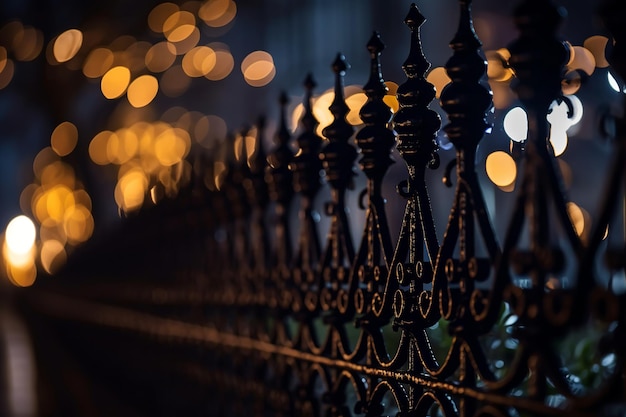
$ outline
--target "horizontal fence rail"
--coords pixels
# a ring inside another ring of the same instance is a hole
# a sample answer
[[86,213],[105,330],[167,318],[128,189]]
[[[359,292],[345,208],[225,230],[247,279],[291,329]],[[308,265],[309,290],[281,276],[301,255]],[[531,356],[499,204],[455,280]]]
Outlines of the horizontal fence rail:
[[[626,295],[600,276],[606,270],[611,277],[625,268],[625,240],[607,248],[603,237],[623,201],[626,169],[626,136],[623,119],[618,121],[613,160],[597,220],[587,241],[581,240],[567,211],[568,201],[550,141],[549,115],[552,103],[560,98],[568,49],[556,34],[563,16],[549,0],[523,0],[514,11],[519,37],[508,48],[515,79],[512,85],[528,115],[528,137],[521,152],[521,177],[510,221],[501,243],[496,235],[477,173],[477,149],[486,131],[493,97],[485,80],[487,65],[472,24],[471,0],[460,0],[460,19],[445,69],[451,81],[440,94],[441,108],[449,115],[445,123],[431,107],[436,89],[424,78],[430,66],[421,48],[420,28],[426,20],[413,4],[405,20],[410,36],[408,57],[403,65],[407,80],[396,90],[400,108],[395,114],[383,100],[387,92],[379,59],[385,46],[376,32],[366,45],[371,59],[370,77],[363,89],[368,99],[359,112],[365,126],[357,131],[346,120],[343,77],[350,67],[340,53],[331,65],[335,76],[334,99],[329,108],[335,120],[318,137],[311,102],[316,84],[311,75],[305,79],[304,111],[295,141],[286,126],[287,96],[280,96],[281,117],[273,149],[264,150],[265,119],[257,121],[255,153],[248,152],[246,140],[227,139],[217,158],[197,161],[194,181],[176,197],[125,220],[122,248],[104,242],[78,252],[61,273],[25,292],[27,311],[37,339],[56,331],[87,374],[104,376],[119,389],[118,395],[156,415],[167,415],[428,416],[626,416]],[[441,239],[436,231],[425,172],[440,167],[437,134],[441,128],[456,150],[456,160],[447,168],[445,182],[455,188],[448,221]],[[621,0],[613,0],[599,10],[614,39],[611,67],[626,80],[626,7]],[[387,218],[383,183],[394,144],[407,167],[407,178],[396,187],[406,206],[402,219]],[[354,223],[346,210],[347,193],[354,179],[356,162],[366,176],[367,186],[358,203],[366,212],[359,239],[352,241]],[[322,187],[321,171],[331,193],[325,208],[329,229],[321,231],[314,205]],[[401,222],[399,235],[391,236],[390,221]],[[294,208],[299,221],[291,221]],[[577,352],[563,352],[574,345]]]

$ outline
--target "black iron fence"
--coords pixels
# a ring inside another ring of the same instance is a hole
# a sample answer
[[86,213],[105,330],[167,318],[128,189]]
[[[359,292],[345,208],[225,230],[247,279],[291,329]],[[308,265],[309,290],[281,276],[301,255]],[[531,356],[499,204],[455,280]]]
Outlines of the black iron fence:
[[[371,57],[371,76],[363,88],[368,98],[360,113],[365,126],[356,132],[347,122],[342,79],[348,67],[341,54],[331,65],[336,77],[332,121],[318,137],[311,102],[316,85],[312,77],[306,77],[304,107],[295,153],[285,118],[286,97],[281,98],[282,116],[275,147],[266,154],[263,148],[264,120],[258,121],[255,152],[247,159],[246,141],[226,140],[227,152],[214,160],[197,159],[195,180],[173,200],[168,200],[125,221],[122,243],[93,245],[76,254],[60,276],[39,284],[26,295],[41,362],[54,374],[63,375],[68,387],[107,385],[95,402],[110,403],[110,398],[152,415],[499,416],[535,415],[608,416],[626,415],[626,300],[613,284],[625,266],[624,239],[607,248],[603,237],[623,199],[626,147],[623,122],[618,122],[613,162],[598,217],[586,241],[581,240],[570,217],[545,118],[553,101],[561,96],[563,69],[569,51],[556,36],[561,17],[555,5],[545,0],[523,0],[514,14],[520,37],[509,46],[511,67],[517,76],[512,85],[529,117],[529,132],[521,153],[521,177],[509,225],[502,242],[498,242],[476,172],[477,148],[486,130],[492,95],[484,81],[487,66],[473,28],[469,0],[462,0],[459,24],[446,70],[452,81],[441,93],[441,106],[449,116],[443,129],[456,150],[456,164],[448,167],[446,181],[456,188],[447,225],[441,240],[435,230],[425,172],[439,165],[437,134],[442,124],[438,114],[429,108],[436,91],[424,78],[429,65],[421,50],[419,30],[425,19],[413,4],[405,20],[410,34],[410,52],[403,66],[407,79],[396,91],[400,109],[394,114],[383,100],[386,93],[379,58],[384,46],[376,33],[366,45]],[[399,235],[391,236],[385,205],[383,183],[394,144],[405,161],[409,176],[396,189],[407,202]],[[617,0],[608,3],[600,13],[615,40],[611,62],[614,71],[626,79],[625,4]],[[353,243],[345,201],[357,161],[367,178],[367,188],[359,200],[366,213],[361,240]],[[322,184],[319,171],[331,188],[331,201],[324,205],[330,224],[325,241],[313,208]],[[299,218],[295,232],[289,214],[296,203]],[[565,279],[564,270],[576,272]]]

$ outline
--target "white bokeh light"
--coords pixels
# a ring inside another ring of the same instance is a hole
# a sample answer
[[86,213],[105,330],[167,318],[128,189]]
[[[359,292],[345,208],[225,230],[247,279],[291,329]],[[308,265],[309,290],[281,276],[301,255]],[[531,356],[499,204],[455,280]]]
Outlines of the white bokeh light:
[[35,226],[31,219],[23,215],[19,215],[11,220],[7,226],[5,236],[7,248],[14,254],[21,255],[28,253],[32,248],[35,242],[36,234]]
[[514,107],[504,116],[503,126],[506,133],[513,141],[522,142],[527,139],[528,131],[528,124],[527,115],[524,109],[520,107]]

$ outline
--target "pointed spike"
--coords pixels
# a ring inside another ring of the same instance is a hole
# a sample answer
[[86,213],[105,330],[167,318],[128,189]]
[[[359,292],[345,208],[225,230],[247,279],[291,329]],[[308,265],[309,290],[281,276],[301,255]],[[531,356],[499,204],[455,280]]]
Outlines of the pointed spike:
[[407,77],[411,78],[424,76],[426,72],[430,67],[430,63],[426,59],[423,53],[420,36],[420,27],[426,20],[424,16],[418,10],[416,5],[413,3],[405,20],[405,23],[411,31],[411,45],[409,54],[402,67]]
[[332,68],[335,74],[342,76],[344,76],[346,71],[350,68],[350,66],[346,60],[345,56],[341,53],[338,53],[334,61],[333,60]]
[[345,72],[349,67],[343,55],[340,52],[331,66],[335,74],[335,95],[329,109],[334,118],[332,123],[323,129],[323,135],[328,138],[330,143],[325,146],[320,155],[324,163],[324,167],[326,171],[327,177],[332,187],[340,190],[348,188],[352,183],[353,172],[352,165],[357,155],[356,149],[351,145],[347,144],[355,129],[347,122],[346,116],[350,110],[345,101],[344,94],[343,79]]
[[441,106],[448,114],[450,122],[444,129],[448,137],[457,149],[470,151],[475,149],[489,126],[486,122],[487,113],[492,104],[492,92],[480,84],[480,80],[485,76],[487,69],[487,64],[479,52],[481,43],[474,32],[470,7],[468,2],[464,0],[459,1],[461,10],[458,29],[450,45],[454,52],[445,66],[448,75],[453,81],[441,92]]
[[421,13],[417,7],[415,3],[412,3],[410,7],[409,11],[404,21],[405,24],[413,31],[418,30],[421,25],[423,25],[426,19]]
[[385,49],[385,45],[382,41],[380,37],[380,34],[376,31],[374,31],[372,36],[367,44],[367,48],[371,55],[378,55]]
[[460,16],[458,29],[453,39],[451,40],[450,45],[454,50],[474,50],[480,48],[482,44],[476,35],[471,14],[471,1],[465,0],[460,0],[461,15]]
[[416,6],[412,3],[406,22],[411,31],[411,37],[409,54],[403,65],[403,69],[408,79],[398,87],[397,94],[400,108],[393,118],[394,128],[398,134],[398,143],[397,148],[410,167],[427,163],[432,167],[436,167],[438,159],[437,153],[438,145],[435,138],[441,124],[440,118],[436,112],[427,107],[435,97],[435,87],[425,79],[425,72],[431,66],[422,53],[418,22],[422,23],[426,20],[419,12]]
[[[367,45],[371,59],[370,76],[363,88],[368,99],[361,109],[359,114],[365,125],[356,135],[356,140],[362,154],[360,162],[361,168],[369,178],[377,182],[381,181],[387,169],[393,162],[389,155],[391,149],[395,142],[395,134],[387,127],[392,116],[392,112],[388,105],[382,100],[388,90],[384,82],[381,69],[380,58],[381,51],[385,48],[378,32],[374,33]],[[379,187],[375,186],[371,191],[378,194]]]
[[322,168],[321,160],[319,158],[319,153],[322,143],[322,138],[318,136],[315,131],[318,124],[319,124],[312,111],[312,96],[313,90],[317,85],[311,73],[309,73],[304,80],[305,95],[303,101],[304,113],[300,121],[302,127],[302,131],[297,139],[300,150],[295,157],[291,164],[291,169],[294,173],[294,188],[312,201],[321,186],[320,177],[320,172]]
[[317,85],[311,73],[309,73],[305,79],[303,84],[305,88],[305,95],[303,101],[304,112],[300,121],[304,131],[306,132],[313,133],[316,127],[319,123],[314,114],[312,108],[312,100],[313,90]]
[[363,88],[368,96],[373,95],[379,96],[382,98],[388,90],[385,84],[382,76],[380,60],[380,55],[385,46],[380,37],[379,32],[374,32],[367,45],[367,48],[370,53],[371,62],[370,65],[370,75],[368,81]]

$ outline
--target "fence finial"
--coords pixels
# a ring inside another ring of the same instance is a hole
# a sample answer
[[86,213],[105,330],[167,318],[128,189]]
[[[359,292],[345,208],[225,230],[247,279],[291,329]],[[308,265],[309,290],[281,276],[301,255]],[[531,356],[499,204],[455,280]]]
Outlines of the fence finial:
[[316,84],[311,74],[308,74],[304,80],[305,96],[303,101],[304,113],[300,121],[302,131],[296,140],[300,149],[289,166],[294,174],[294,188],[296,192],[301,193],[300,208],[300,226],[297,249],[293,267],[293,278],[297,289],[293,307],[295,311],[300,312],[305,308],[310,312],[315,311],[319,305],[314,289],[318,282],[319,278],[316,274],[321,255],[321,247],[317,231],[316,215],[313,210],[313,203],[321,187],[321,177],[322,163],[319,157],[319,153],[322,145],[322,138],[317,135],[316,130],[318,123],[312,111],[312,94]]
[[320,293],[320,302],[323,309],[336,311],[338,290],[341,288],[345,289],[348,283],[349,268],[354,258],[354,249],[345,204],[345,195],[347,188],[352,186],[354,172],[353,165],[357,155],[357,150],[347,142],[353,134],[354,128],[345,120],[349,110],[344,98],[344,89],[343,78],[346,71],[349,67],[343,55],[339,53],[332,65],[335,76],[335,97],[329,108],[334,117],[333,122],[323,130],[323,134],[328,138],[329,142],[322,150],[320,154],[327,179],[331,186],[331,193],[332,201],[326,205],[327,214],[331,216],[331,225],[321,265],[324,283]]
[[[409,55],[402,66],[408,80],[398,87],[397,94],[400,108],[393,118],[393,124],[398,136],[397,148],[407,164],[409,179],[398,185],[398,192],[408,200],[399,237],[390,267],[391,274],[387,284],[385,300],[389,300],[391,293],[395,292],[393,298],[393,311],[399,324],[407,323],[422,319],[416,309],[418,300],[426,284],[432,280],[432,268],[439,246],[430,204],[430,199],[425,180],[426,167],[435,168],[439,166],[438,145],[435,139],[441,124],[440,116],[427,106],[435,97],[435,87],[425,79],[425,74],[430,66],[422,51],[419,29],[426,20],[413,3],[404,22],[411,31],[411,38]],[[378,315],[386,316],[392,312],[392,306],[388,302],[375,309]],[[428,318],[427,322],[435,322],[438,318],[436,314]]]
[[274,260],[273,265],[284,269],[288,268],[291,260],[291,252],[292,248],[289,229],[289,217],[288,208],[294,193],[293,188],[293,175],[289,168],[289,165],[293,158],[293,152],[290,147],[291,136],[286,125],[286,107],[288,103],[288,97],[283,91],[279,97],[280,111],[280,115],[279,128],[275,137],[276,147],[268,157],[268,161],[269,165],[267,173],[267,179],[269,183],[270,196],[276,203],[276,213],[277,217],[276,230],[276,247],[274,253]]
[[370,73],[368,81],[363,88],[368,98],[359,113],[365,125],[356,135],[356,140],[362,154],[360,164],[368,179],[367,192],[368,199],[365,225],[360,246],[351,272],[350,283],[350,291],[347,302],[354,305],[358,314],[370,313],[372,300],[377,297],[379,303],[383,296],[387,278],[388,262],[392,254],[392,245],[384,207],[385,201],[381,192],[382,180],[388,168],[394,162],[389,153],[395,142],[395,133],[387,127],[392,117],[392,112],[383,99],[388,90],[381,74],[380,55],[384,47],[379,34],[374,32],[367,45],[370,56]]

